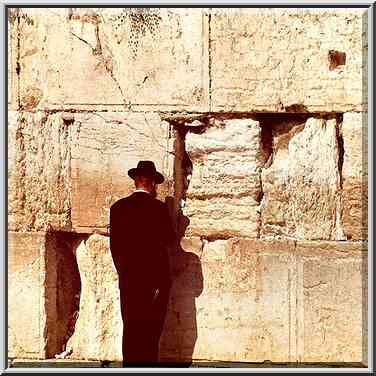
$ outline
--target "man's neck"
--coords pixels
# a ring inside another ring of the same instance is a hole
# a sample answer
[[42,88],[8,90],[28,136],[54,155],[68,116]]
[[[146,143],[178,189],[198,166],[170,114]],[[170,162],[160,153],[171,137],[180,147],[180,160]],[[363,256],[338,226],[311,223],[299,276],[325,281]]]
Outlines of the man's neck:
[[145,192],[149,194],[150,194],[150,192],[142,188],[137,188],[137,189],[133,191],[135,192]]

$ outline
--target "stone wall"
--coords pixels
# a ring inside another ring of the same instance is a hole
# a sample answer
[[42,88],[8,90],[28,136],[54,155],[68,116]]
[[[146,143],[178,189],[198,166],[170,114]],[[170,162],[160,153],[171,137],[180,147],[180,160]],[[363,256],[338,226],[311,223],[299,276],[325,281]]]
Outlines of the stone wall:
[[22,8],[8,11],[8,183],[9,357],[49,358],[66,350],[73,359],[121,360],[121,322],[117,277],[109,251],[108,226],[110,205],[134,189],[126,171],[142,159],[152,159],[167,181],[159,187],[158,198],[168,203],[172,220],[181,240],[170,252],[174,280],[161,345],[161,358],[168,361],[211,360],[259,362],[367,362],[367,134],[366,60],[367,50],[367,12],[363,9],[250,8],[228,9]]

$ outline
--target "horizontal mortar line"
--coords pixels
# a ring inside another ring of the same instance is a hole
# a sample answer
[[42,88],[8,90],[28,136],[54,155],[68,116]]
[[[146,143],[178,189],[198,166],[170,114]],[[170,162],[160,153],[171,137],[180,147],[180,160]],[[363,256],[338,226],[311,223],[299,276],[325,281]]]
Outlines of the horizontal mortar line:
[[131,103],[124,105],[124,103],[63,103],[65,104],[57,103],[51,103],[50,106],[61,106],[65,105],[70,106],[80,106],[84,105],[97,106],[120,106],[125,107],[123,106],[128,106],[132,107],[133,106],[192,106],[191,104],[177,103],[173,104],[165,103],[159,103],[161,104],[155,103]]
[[[357,110],[352,110],[350,111],[345,109],[328,111],[318,109],[306,112],[291,112],[271,110],[266,109],[249,111],[241,110],[230,110],[222,111],[224,110],[210,111],[200,111],[176,110],[178,111],[170,110],[159,110],[147,111],[149,113],[154,113],[164,115],[162,120],[173,121],[176,119],[169,119],[168,115],[183,115],[206,116],[222,116],[225,114],[230,114],[245,116],[252,115],[271,114],[292,116],[293,115],[310,115],[319,114],[323,115],[328,114],[334,114],[350,112],[353,113],[367,113],[367,111]],[[49,113],[69,112],[76,113],[93,113],[97,112],[116,113],[126,112],[127,113],[144,113],[145,111],[134,111],[130,109],[125,110],[123,109],[102,109],[90,108],[86,109],[74,108],[52,108],[28,110],[20,108],[16,109],[8,109],[8,111],[13,112],[34,113],[38,112]],[[225,108],[227,107],[223,106],[221,107]]]

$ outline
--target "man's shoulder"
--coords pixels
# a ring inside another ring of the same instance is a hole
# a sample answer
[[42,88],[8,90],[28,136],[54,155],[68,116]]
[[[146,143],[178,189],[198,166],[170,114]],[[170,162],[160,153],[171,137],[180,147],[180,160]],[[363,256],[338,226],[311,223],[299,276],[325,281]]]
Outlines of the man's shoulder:
[[124,197],[120,199],[115,202],[110,206],[110,210],[114,210],[128,203],[130,200],[131,194],[130,196]]
[[148,194],[144,194],[138,195],[134,193],[133,193],[128,196],[120,199],[115,202],[111,205],[110,210],[114,210],[118,208],[137,204],[137,201],[141,200],[145,202],[147,202],[154,207],[161,209],[164,209],[167,205],[162,201]]

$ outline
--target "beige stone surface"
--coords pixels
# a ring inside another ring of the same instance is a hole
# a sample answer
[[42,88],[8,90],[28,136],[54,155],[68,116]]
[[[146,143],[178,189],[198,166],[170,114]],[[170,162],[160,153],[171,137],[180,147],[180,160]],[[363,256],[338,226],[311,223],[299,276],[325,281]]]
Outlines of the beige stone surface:
[[270,165],[262,170],[262,183],[264,196],[261,206],[262,236],[283,236],[301,239],[344,239],[340,220],[341,198],[340,191],[339,152],[336,124],[336,119],[328,119],[311,117],[304,121],[287,123],[283,121],[279,124],[272,125],[273,139],[273,153]]
[[[309,111],[349,111],[362,108],[362,82],[363,54],[367,52],[364,32],[367,28],[365,9],[341,9],[263,8],[246,8],[230,9],[211,9],[210,35],[211,87],[212,111],[289,111],[289,107],[294,105]],[[330,50],[346,53],[346,63],[334,69],[329,69],[330,65],[328,55]]]
[[183,213],[191,220],[186,235],[196,235],[214,238],[218,237],[243,236],[256,237],[258,232],[259,202],[261,190],[260,179],[260,168],[264,162],[260,144],[261,130],[258,122],[251,119],[230,119],[221,121],[217,121],[203,133],[199,134],[188,132],[185,137],[185,149],[192,163],[192,169],[191,176],[187,176],[189,183],[187,191],[187,201]]
[[207,33],[208,23],[201,9],[171,9],[83,8],[25,9],[21,11],[26,13],[32,22],[27,22],[21,19],[20,60],[21,66],[21,105],[26,108],[63,108],[86,105],[123,105],[123,111],[136,106],[143,106],[143,108],[180,110],[185,109],[208,110],[209,87]]
[[8,89],[8,110],[13,110],[17,109],[18,105],[18,79],[16,70],[17,66],[18,54],[17,44],[18,36],[18,17],[15,9],[9,9],[7,24],[8,30],[8,64],[7,69]]
[[91,232],[96,229],[105,230],[109,222],[109,210],[111,205],[119,199],[130,194],[134,189],[134,183],[127,173],[130,168],[136,167],[139,160],[153,160],[157,168],[165,177],[165,182],[158,186],[158,198],[163,201],[166,196],[173,194],[173,188],[172,177],[173,173],[172,146],[169,137],[169,124],[161,120],[158,114],[154,113],[82,113],[74,115],[74,122],[72,126],[76,136],[71,156],[72,160],[72,224],[75,231],[84,232]]
[[9,357],[44,358],[45,354],[44,349],[44,334],[43,336],[45,315],[43,311],[43,283],[41,279],[43,277],[41,264],[43,263],[43,252],[45,244],[45,233],[14,233],[10,232],[8,235],[8,339]]
[[204,285],[203,292],[197,299],[197,316],[198,332],[197,343],[194,353],[194,358],[217,360],[215,359],[257,362],[266,360],[277,361],[290,361],[292,356],[291,329],[293,319],[291,315],[290,305],[291,269],[294,263],[294,242],[290,241],[279,242],[269,241],[233,239],[226,241],[216,241],[207,243],[204,248],[202,260],[202,265]]
[[109,247],[109,238],[94,233],[87,240],[80,243],[76,250],[76,257],[81,280],[81,292],[79,308],[79,313],[74,332],[67,344],[67,349],[72,351],[71,359],[102,360],[121,360],[122,321],[120,307],[120,298],[118,284],[118,277],[112,259]]
[[367,113],[344,113],[341,127],[344,151],[342,172],[343,196],[343,208],[341,221],[343,225],[345,236],[349,239],[367,239],[368,227],[368,158]]
[[298,299],[297,330],[299,349],[298,360],[306,362],[366,362],[368,314],[366,309],[367,293],[367,244],[360,243],[326,242],[297,242],[297,256],[298,283],[297,291]]
[[[258,362],[367,362],[367,243],[354,241],[367,239],[367,134],[364,72],[367,47],[365,30],[367,23],[364,9],[220,8],[207,9],[179,8],[148,9],[106,8],[24,8],[8,21],[8,226],[8,287],[9,357],[50,358],[67,348],[75,360],[121,360],[122,325],[117,275],[111,257],[108,237],[93,233],[106,233],[110,204],[132,192],[133,182],[126,173],[141,159],[152,159],[167,181],[158,190],[160,200],[169,200],[174,225],[184,237],[176,249],[170,248],[173,283],[161,345],[161,360],[184,361],[192,359]],[[329,55],[331,50],[346,54],[345,64],[331,66]],[[185,220],[174,212],[183,198]]]
[[34,232],[8,232],[8,348],[10,357],[39,358],[37,359],[53,358],[55,354],[62,352],[67,340],[71,334],[72,322],[77,307],[77,299],[80,293],[80,277],[73,252],[79,239],[76,235],[62,232],[58,233]]
[[70,179],[71,147],[72,134],[68,123],[63,121],[60,113],[26,112],[17,112],[9,111],[8,134],[8,229],[14,231],[43,231],[48,229],[63,230],[69,230],[71,226],[70,212],[71,208],[70,193],[71,183]]

